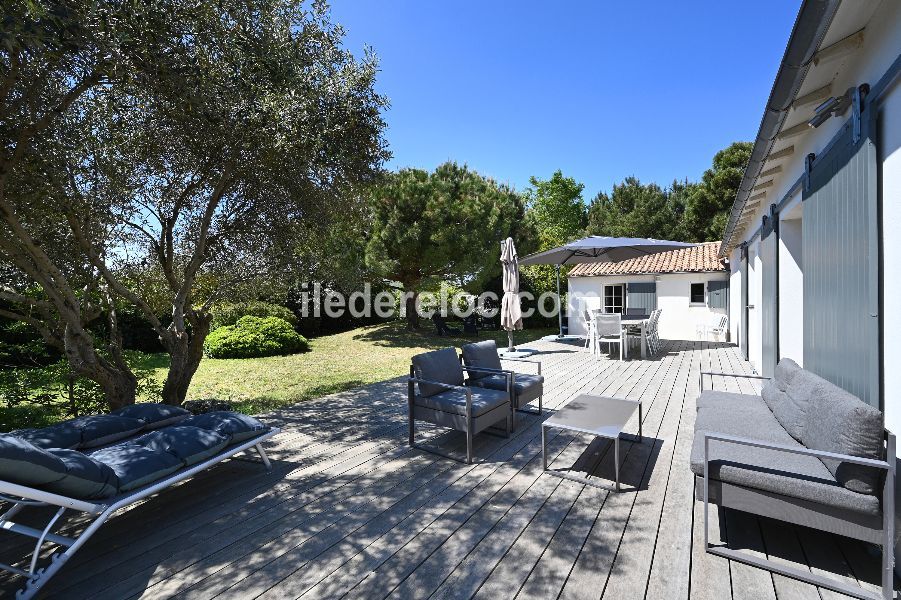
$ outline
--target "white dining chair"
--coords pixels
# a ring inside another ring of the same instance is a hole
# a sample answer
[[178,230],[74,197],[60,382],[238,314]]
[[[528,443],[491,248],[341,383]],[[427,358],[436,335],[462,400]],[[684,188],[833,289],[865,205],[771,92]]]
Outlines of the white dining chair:
[[600,343],[606,343],[609,351],[610,344],[615,343],[619,343],[620,353],[620,360],[623,360],[624,344],[624,335],[622,325],[622,316],[618,313],[596,313],[594,319],[595,343],[597,348],[597,352],[600,353]]

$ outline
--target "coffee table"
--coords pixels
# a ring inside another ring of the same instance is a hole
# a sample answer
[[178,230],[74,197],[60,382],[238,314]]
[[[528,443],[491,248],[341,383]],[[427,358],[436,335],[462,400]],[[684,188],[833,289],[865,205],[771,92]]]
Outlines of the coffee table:
[[554,428],[590,434],[614,440],[615,462],[615,490],[620,491],[619,471],[620,467],[619,439],[625,425],[638,410],[638,441],[642,442],[642,406],[640,400],[636,400],[590,395],[579,395],[573,399],[542,423],[542,455],[544,472],[553,475],[608,490],[608,486],[592,481],[587,477],[578,477],[563,470],[547,469],[546,432],[547,428]]

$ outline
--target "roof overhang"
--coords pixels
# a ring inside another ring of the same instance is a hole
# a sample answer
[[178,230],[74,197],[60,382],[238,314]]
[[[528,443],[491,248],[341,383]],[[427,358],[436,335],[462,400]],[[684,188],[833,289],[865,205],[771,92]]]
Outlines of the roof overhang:
[[879,2],[842,2],[838,0],[803,0],[767,102],[751,155],[730,213],[719,255],[723,259],[741,240],[741,235],[751,224],[760,207],[776,203],[779,199],[771,196],[776,189],[770,181],[781,172],[781,163],[802,150],[803,136],[813,130],[808,122],[814,115],[814,109],[829,97],[842,95],[846,90],[832,89],[839,68],[838,61],[843,61],[862,44],[865,26]]

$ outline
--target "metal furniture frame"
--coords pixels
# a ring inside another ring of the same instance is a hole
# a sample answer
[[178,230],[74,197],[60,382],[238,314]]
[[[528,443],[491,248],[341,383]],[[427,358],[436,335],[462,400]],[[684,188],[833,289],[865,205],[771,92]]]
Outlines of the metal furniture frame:
[[[472,464],[474,435],[486,430],[502,419],[505,419],[505,435],[510,436],[512,422],[512,371],[503,371],[507,378],[507,403],[476,417],[473,416],[472,397],[472,388],[468,386],[460,386],[419,378],[415,374],[415,367],[411,364],[408,382],[408,411],[409,445],[433,454],[468,464]],[[466,432],[466,457],[464,461],[455,456],[415,443],[415,419],[456,430]],[[464,415],[439,410],[417,404],[415,387],[419,382],[441,387],[447,391],[456,390],[464,392],[466,396],[466,406]],[[463,371],[482,372],[495,372],[495,370],[463,366]]]
[[[704,468],[702,482],[704,510],[704,544],[708,553],[747,564],[858,598],[874,600],[889,600],[896,597],[893,590],[894,572],[894,534],[896,458],[896,440],[894,434],[885,429],[885,460],[877,460],[810,449],[789,446],[735,436],[704,432]],[[828,507],[811,501],[788,499],[777,494],[722,482],[716,482],[715,498],[711,499],[711,483],[709,473],[709,447],[710,441],[754,447],[841,461],[871,467],[885,471],[882,495],[882,518],[848,520]],[[880,545],[882,550],[881,590],[876,593],[829,578],[722,546],[711,546],[709,540],[709,502],[729,508],[821,530]],[[764,380],[771,379],[763,376],[712,372],[701,372],[700,379],[702,392],[705,375]]]
[[[260,435],[225,449],[216,455],[202,462],[182,469],[163,479],[132,491],[97,502],[75,499],[0,480],[0,501],[8,502],[13,505],[0,516],[0,529],[37,540],[32,555],[28,569],[0,563],[0,569],[27,578],[24,587],[16,592],[16,600],[26,600],[34,597],[39,591],[115,512],[157,493],[245,450],[255,447],[267,471],[271,473],[271,463],[261,443],[279,433],[281,429],[273,428]],[[13,518],[26,507],[45,507],[49,506],[59,507],[41,530],[13,522]],[[63,516],[67,509],[93,516],[86,528],[78,534],[72,537],[52,533],[55,526],[63,522]],[[41,550],[45,543],[52,543],[67,549],[61,553],[53,553],[45,566],[37,568]]]
[[560,423],[553,420],[556,418],[565,417],[569,404],[558,410],[553,417],[542,423],[542,454],[543,472],[569,480],[588,485],[601,489],[610,490],[609,486],[591,480],[586,477],[579,477],[562,470],[548,468],[547,459],[546,429],[550,427],[594,435],[612,440],[614,444],[615,476],[615,491],[620,491],[620,437],[622,433],[622,427],[637,408],[638,414],[638,442],[643,442],[642,419],[642,401],[638,400],[600,396],[582,395],[573,400],[589,398],[593,401],[624,403],[631,403],[635,405],[622,424],[615,424],[615,431],[607,433],[588,426],[580,426]]

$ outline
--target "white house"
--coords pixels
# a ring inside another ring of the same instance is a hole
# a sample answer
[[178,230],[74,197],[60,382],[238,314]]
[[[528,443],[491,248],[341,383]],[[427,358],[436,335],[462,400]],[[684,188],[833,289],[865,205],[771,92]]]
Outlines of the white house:
[[779,358],[789,357],[884,411],[887,429],[901,433],[901,242],[901,143],[901,3],[895,0],[818,1],[803,2],[766,106],[751,156],[726,229],[720,256],[730,259],[732,338],[760,373],[771,375]]
[[713,242],[676,250],[652,254],[639,258],[615,262],[577,264],[569,274],[569,290],[567,311],[570,335],[583,335],[587,333],[585,310],[589,308],[604,308],[606,312],[617,312],[625,314],[648,314],[656,308],[660,308],[659,336],[668,339],[696,339],[698,325],[711,323],[719,315],[726,315],[728,310],[728,289],[729,275],[725,261],[718,258],[720,242]]

